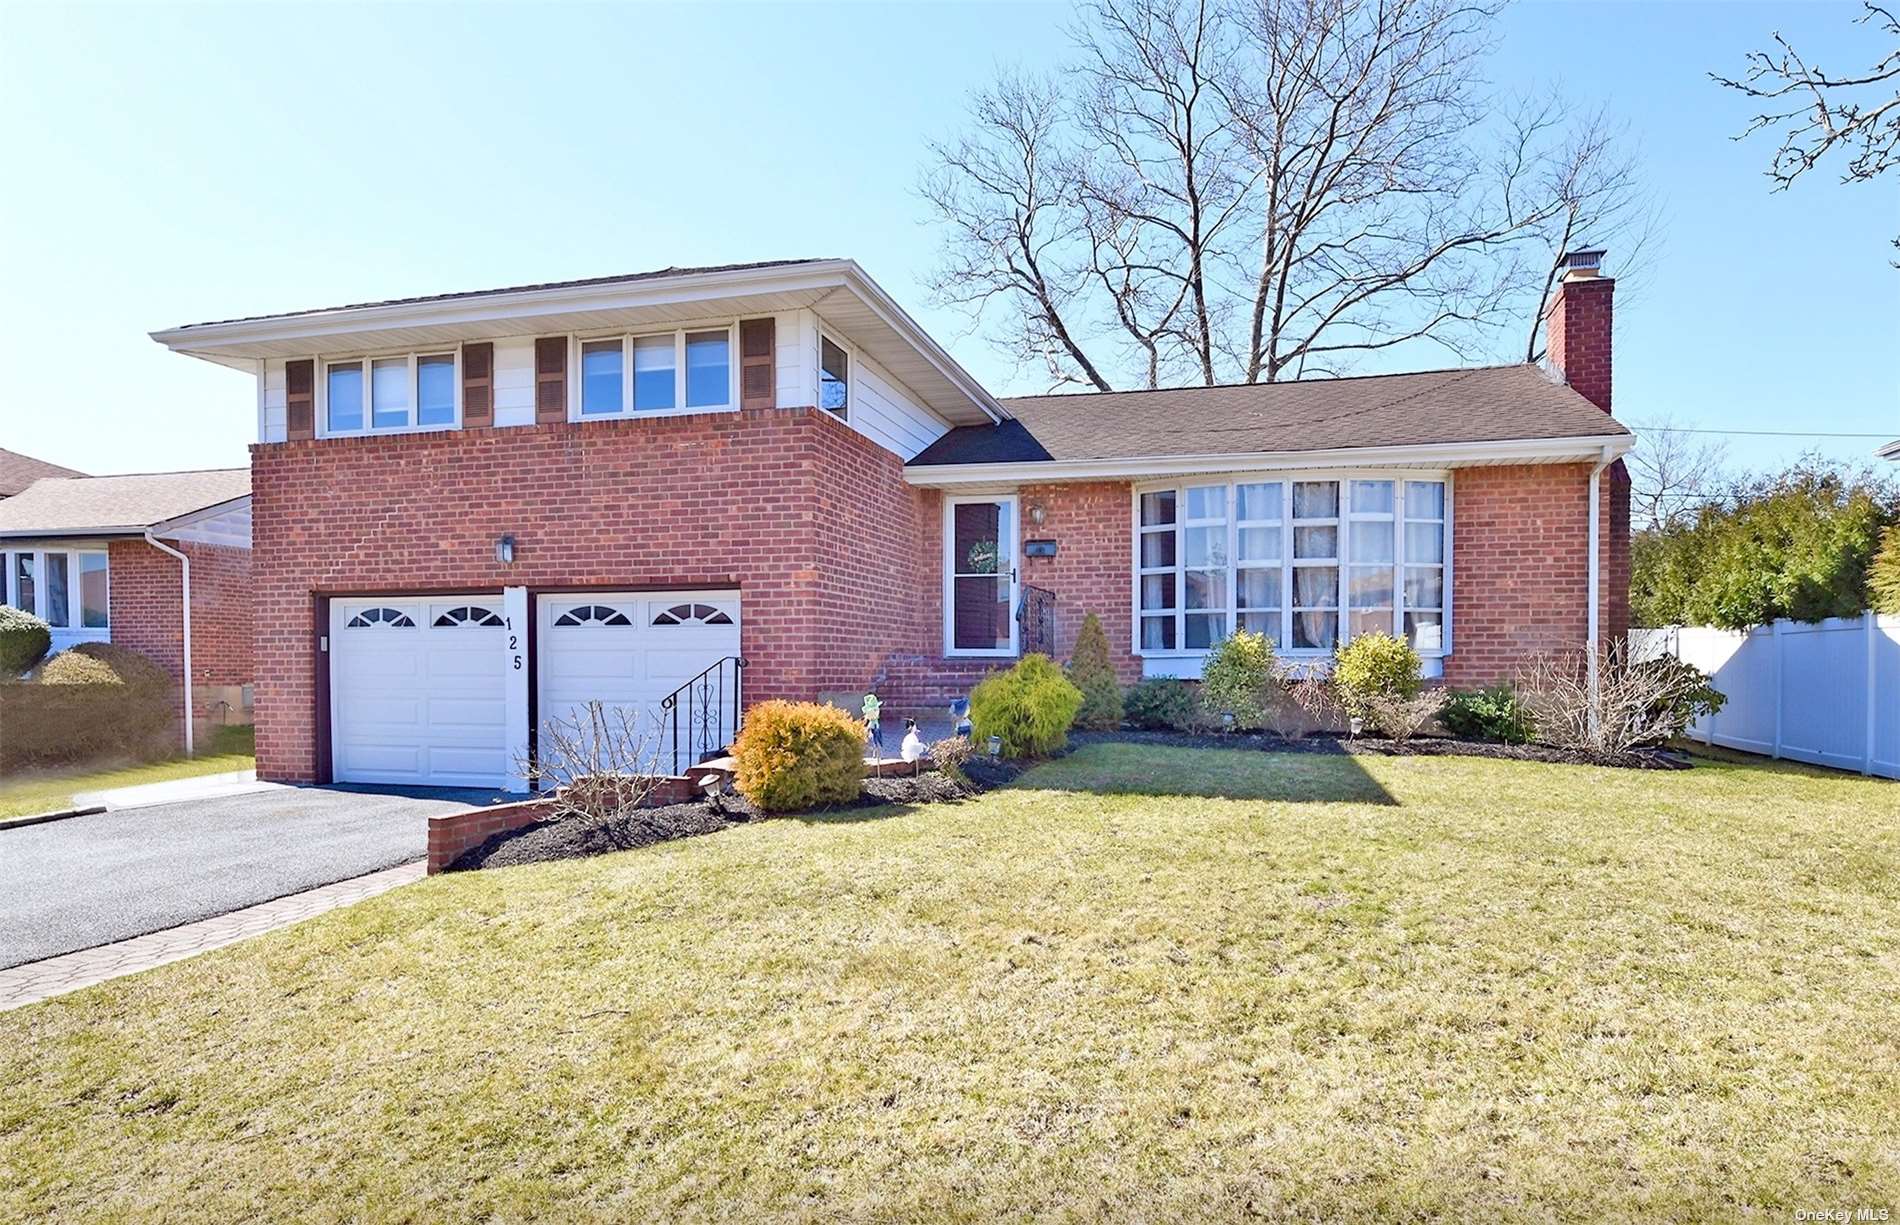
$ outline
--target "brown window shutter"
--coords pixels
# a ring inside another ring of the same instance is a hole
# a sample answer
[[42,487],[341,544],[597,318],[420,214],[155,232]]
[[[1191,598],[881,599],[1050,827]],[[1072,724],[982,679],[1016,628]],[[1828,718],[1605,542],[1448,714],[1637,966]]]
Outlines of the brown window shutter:
[[494,425],[493,367],[494,347],[492,342],[464,343],[462,354],[463,408],[462,420],[464,428],[484,428]]
[[286,433],[289,440],[314,439],[314,359],[297,359],[285,363],[286,387]]
[[776,320],[768,317],[740,321],[741,379],[742,409],[775,408],[775,342]]
[[564,422],[567,418],[567,401],[566,386],[568,339],[564,337],[539,337],[535,343],[536,379],[536,420],[537,424]]

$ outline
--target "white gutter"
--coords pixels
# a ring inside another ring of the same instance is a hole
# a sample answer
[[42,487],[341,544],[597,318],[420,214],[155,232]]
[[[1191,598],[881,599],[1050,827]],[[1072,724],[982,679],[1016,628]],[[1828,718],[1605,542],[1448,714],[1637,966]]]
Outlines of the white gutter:
[[181,565],[181,593],[183,644],[184,747],[187,756],[193,755],[194,747],[192,688],[192,645],[190,563],[186,554],[158,540],[149,529],[142,534],[145,542],[162,552],[178,559]]
[[1598,721],[1600,613],[1599,609],[1601,516],[1600,482],[1602,473],[1618,457],[1607,444],[1589,476],[1587,484],[1588,509],[1587,618],[1587,685],[1591,703],[1590,712],[1591,731],[1595,732]]
[[1630,434],[1539,439],[1517,439],[1415,445],[1193,455],[906,466],[904,479],[913,486],[930,487],[1033,481],[1142,479],[1179,475],[1339,467],[1380,467],[1398,465],[1441,467],[1480,463],[1584,461],[1609,456],[1608,462],[1630,450],[1636,440]]

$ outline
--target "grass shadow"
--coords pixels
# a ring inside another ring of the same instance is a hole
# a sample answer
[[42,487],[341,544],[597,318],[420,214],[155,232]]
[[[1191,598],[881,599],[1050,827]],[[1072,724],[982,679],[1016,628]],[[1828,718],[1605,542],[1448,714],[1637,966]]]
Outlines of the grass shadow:
[[1399,802],[1365,770],[1358,757],[1345,753],[1281,753],[1218,748],[1187,748],[1159,745],[1097,743],[1084,745],[1072,753],[1033,768],[1013,784],[1016,788],[1088,792],[1106,795],[1134,795],[1309,803],[1343,803],[1397,806]]

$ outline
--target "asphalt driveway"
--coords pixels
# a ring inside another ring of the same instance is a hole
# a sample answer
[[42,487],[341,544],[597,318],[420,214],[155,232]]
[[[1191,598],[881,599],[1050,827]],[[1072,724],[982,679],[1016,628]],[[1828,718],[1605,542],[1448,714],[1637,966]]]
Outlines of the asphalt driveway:
[[498,799],[486,791],[338,788],[287,788],[123,810],[0,831],[0,968],[91,947],[205,918],[424,857],[428,816]]

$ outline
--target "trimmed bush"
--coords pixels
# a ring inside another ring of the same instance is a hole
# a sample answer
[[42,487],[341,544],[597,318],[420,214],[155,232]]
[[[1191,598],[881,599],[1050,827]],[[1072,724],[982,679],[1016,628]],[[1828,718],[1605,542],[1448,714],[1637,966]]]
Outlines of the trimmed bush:
[[1484,689],[1451,691],[1439,716],[1444,727],[1455,736],[1462,738],[1516,744],[1528,743],[1534,729],[1529,709],[1510,684],[1499,684]]
[[959,777],[963,776],[964,768],[975,753],[971,741],[961,736],[949,736],[933,742],[928,750],[932,763],[942,772]]
[[181,718],[177,689],[161,666],[132,650],[106,643],[86,643],[48,658],[24,681],[0,683],[0,726],[7,730],[0,738],[0,772],[64,764],[151,760],[176,751]]
[[1068,732],[1084,702],[1083,692],[1067,679],[1060,668],[1044,654],[1031,654],[1007,671],[986,677],[971,693],[970,708],[974,740],[980,744],[993,735],[1001,737],[1004,755],[1011,757],[1038,757],[1054,753],[1066,745]]
[[750,708],[732,750],[737,763],[735,784],[739,792],[764,812],[784,812],[856,800],[863,775],[864,727],[858,719],[830,705],[772,700]]
[[0,680],[21,677],[44,658],[51,646],[50,629],[46,622],[34,615],[9,605],[0,605]]
[[1137,728],[1151,730],[1188,730],[1195,725],[1199,707],[1198,697],[1189,683],[1176,679],[1152,678],[1143,680],[1128,689],[1123,700],[1123,712],[1125,720]]
[[1336,652],[1332,680],[1340,701],[1350,715],[1368,718],[1374,702],[1406,701],[1416,696],[1422,687],[1420,656],[1405,640],[1383,633],[1357,635]]
[[1237,729],[1257,729],[1267,726],[1272,713],[1278,684],[1273,647],[1264,634],[1239,631],[1217,643],[1204,660],[1200,698],[1203,709],[1213,726],[1221,726],[1225,713],[1233,713]]
[[1112,730],[1120,726],[1123,713],[1122,692],[1110,657],[1107,639],[1099,618],[1093,613],[1088,613],[1078,634],[1068,668],[1068,678],[1083,693],[1083,704],[1075,720],[1076,726],[1089,730]]

